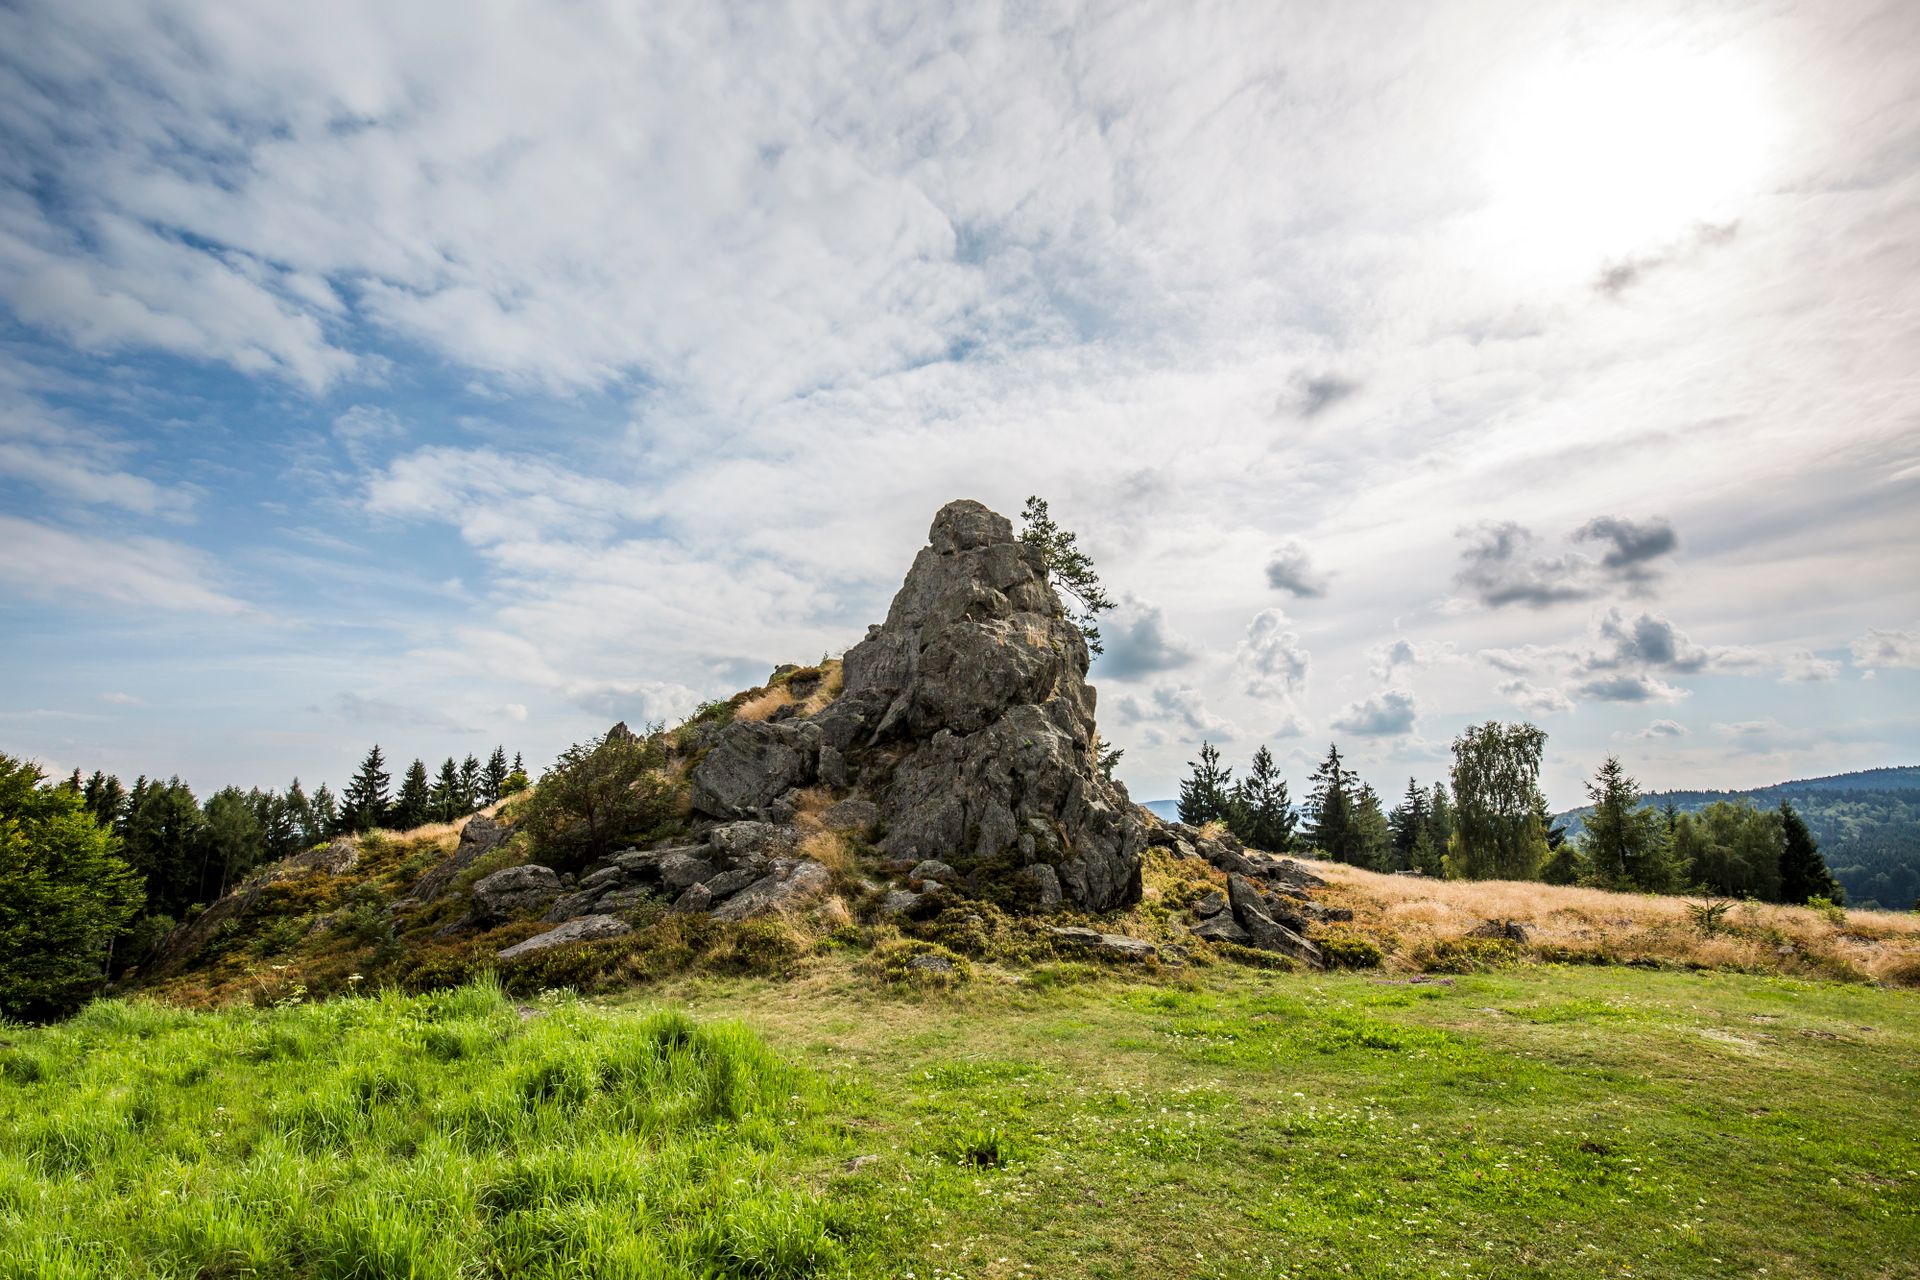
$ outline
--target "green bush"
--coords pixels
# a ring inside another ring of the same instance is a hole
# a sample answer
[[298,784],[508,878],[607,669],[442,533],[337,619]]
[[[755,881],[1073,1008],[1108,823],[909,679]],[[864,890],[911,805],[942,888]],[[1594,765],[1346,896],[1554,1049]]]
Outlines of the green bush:
[[639,737],[621,727],[599,738],[569,748],[542,780],[527,806],[523,823],[537,860],[561,870],[583,867],[624,844],[657,838],[675,823],[679,788],[669,772],[666,740],[658,732]]
[[1323,958],[1329,968],[1350,969],[1362,969],[1378,967],[1384,959],[1384,953],[1379,946],[1367,938],[1347,933],[1333,933],[1316,939]]

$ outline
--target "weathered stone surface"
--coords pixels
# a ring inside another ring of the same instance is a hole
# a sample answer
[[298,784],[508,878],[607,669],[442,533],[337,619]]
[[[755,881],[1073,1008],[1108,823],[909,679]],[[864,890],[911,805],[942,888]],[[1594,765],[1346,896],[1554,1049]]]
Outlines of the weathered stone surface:
[[861,831],[871,829],[880,821],[879,808],[869,800],[857,798],[849,798],[839,802],[828,809],[821,816],[821,821],[829,830],[844,831]]
[[1034,897],[1034,905],[1043,910],[1049,910],[1060,905],[1064,896],[1057,873],[1050,865],[1042,863],[1028,865],[1020,870],[1019,876],[1032,890]]
[[795,832],[764,821],[738,821],[715,826],[706,833],[707,848],[704,855],[711,861],[726,868],[763,867],[771,858],[790,852],[795,841]]
[[672,905],[671,911],[681,914],[689,914],[703,912],[710,910],[716,897],[706,884],[694,884],[686,889]]
[[475,814],[467,820],[454,851],[426,872],[408,896],[420,905],[434,902],[461,871],[505,841],[512,834],[510,828],[482,814]]
[[900,915],[910,911],[921,901],[923,895],[902,889],[895,889],[887,891],[881,900],[879,908],[882,914],[890,917]]
[[761,869],[749,866],[718,873],[705,882],[705,886],[716,901],[727,897],[747,887],[759,879],[762,873]]
[[1236,874],[1229,874],[1229,899],[1235,918],[1249,936],[1249,945],[1298,959],[1314,967],[1325,967],[1318,947],[1294,930],[1277,921],[1270,913],[1265,899],[1246,877]]
[[1197,918],[1206,919],[1217,915],[1228,908],[1227,897],[1218,890],[1214,889],[1193,903],[1191,909]]
[[568,921],[556,928],[501,950],[497,954],[497,959],[508,960],[569,943],[599,940],[623,935],[632,931],[623,921],[607,915],[591,915]]
[[675,851],[660,859],[657,865],[658,874],[663,884],[670,890],[679,891],[697,883],[705,882],[716,873],[711,863],[691,853]]
[[336,876],[353,870],[358,866],[359,856],[357,843],[352,837],[340,837],[326,844],[294,855],[287,860],[283,867],[284,874],[297,874],[304,871],[317,871]]
[[1090,951],[1107,958],[1138,962],[1161,958],[1161,949],[1149,941],[1116,934],[1106,934],[1090,928],[1078,927],[1053,927],[1048,930],[1058,941]]
[[1234,918],[1231,912],[1223,911],[1202,921],[1191,929],[1194,935],[1212,941],[1225,941],[1246,945],[1251,941],[1251,936]]
[[958,881],[961,877],[957,871],[945,862],[929,858],[917,863],[909,873],[909,881],[932,880],[947,883]]
[[735,721],[728,724],[691,774],[693,806],[697,812],[719,818],[759,818],[773,802],[791,788],[807,784],[815,778],[821,737],[820,729],[809,722],[791,720],[780,722]]
[[474,916],[484,919],[499,919],[520,912],[545,906],[559,896],[562,887],[558,875],[550,868],[535,863],[497,871],[476,882],[472,891]]
[[935,880],[957,884],[976,866],[1014,850],[1026,862],[1052,865],[1066,900],[1101,911],[1137,902],[1145,823],[1121,786],[1102,777],[1095,758],[1094,693],[1086,683],[1086,644],[1050,587],[1041,553],[1016,539],[1010,522],[976,502],[958,501],[943,507],[883,623],[845,656],[843,692],[810,722],[821,733],[818,759],[831,750],[875,792],[886,833],[884,848],[892,857],[946,861],[960,874]]
[[955,966],[947,957],[928,953],[922,953],[909,958],[906,966],[909,971],[945,977],[954,975],[956,971]]
[[814,860],[776,859],[767,874],[714,908],[712,915],[716,920],[737,921],[772,912],[797,910],[824,895],[830,887],[830,874],[825,866]]

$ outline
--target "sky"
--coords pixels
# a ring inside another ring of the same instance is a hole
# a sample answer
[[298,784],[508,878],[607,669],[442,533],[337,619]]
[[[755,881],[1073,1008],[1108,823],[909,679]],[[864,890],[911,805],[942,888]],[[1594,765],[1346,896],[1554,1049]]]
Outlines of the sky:
[[1610,752],[1648,787],[1738,787],[1920,759],[1920,6],[1900,0],[1739,3],[846,4],[230,4],[0,2],[0,750],[66,770],[181,776],[199,789],[343,780],[371,742],[395,760],[518,750],[535,769],[615,721],[660,721],[856,642],[884,612],[940,504],[971,496],[1011,516],[1035,493],[1079,536],[1118,603],[1091,678],[1133,796],[1168,797],[1204,738],[1237,767],[1266,743],[1298,791],[1331,740],[1385,796],[1444,775],[1456,733],[1486,719],[1530,719],[1549,733],[1542,786],[1560,808]]

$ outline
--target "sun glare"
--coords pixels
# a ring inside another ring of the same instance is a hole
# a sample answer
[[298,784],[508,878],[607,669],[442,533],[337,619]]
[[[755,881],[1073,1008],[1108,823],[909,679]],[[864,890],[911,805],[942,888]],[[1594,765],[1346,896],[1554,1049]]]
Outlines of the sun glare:
[[1531,268],[1583,272],[1600,261],[1668,242],[1703,224],[1722,224],[1737,218],[1760,185],[1775,128],[1759,67],[1730,49],[1699,52],[1635,49],[1593,54],[1532,69],[1499,94],[1502,104],[1487,156],[1490,212],[1504,255]]

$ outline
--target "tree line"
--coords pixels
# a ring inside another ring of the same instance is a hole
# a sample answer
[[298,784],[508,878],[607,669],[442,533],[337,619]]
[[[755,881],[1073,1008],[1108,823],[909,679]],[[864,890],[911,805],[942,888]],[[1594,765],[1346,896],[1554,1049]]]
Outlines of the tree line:
[[38,767],[0,754],[0,1014],[59,1007],[87,974],[93,984],[144,958],[175,925],[217,899],[252,871],[339,835],[458,819],[530,785],[521,758],[496,747],[487,760],[448,758],[431,778],[422,759],[413,760],[395,791],[381,749],[375,745],[338,796],[324,783],[309,795],[296,777],[285,791],[224,787],[201,801],[182,779],[138,777],[130,787],[103,770],[47,784]]
[[1449,779],[1426,786],[1411,777],[1399,803],[1387,810],[1376,791],[1347,767],[1335,743],[1310,776],[1311,792],[1297,809],[1267,747],[1260,746],[1246,775],[1236,782],[1211,743],[1204,741],[1179,794],[1179,818],[1189,824],[1219,823],[1252,848],[1305,852],[1374,870],[1473,879],[1514,879],[1664,893],[1701,892],[1787,903],[1844,901],[1806,823],[1788,801],[1766,810],[1743,800],[1716,802],[1693,814],[1650,805],[1617,757],[1609,755],[1586,787],[1594,806],[1575,840],[1554,822],[1537,782],[1547,735],[1534,725],[1489,722],[1466,729],[1455,741]]

